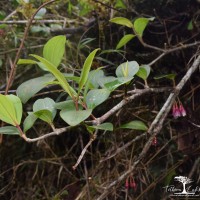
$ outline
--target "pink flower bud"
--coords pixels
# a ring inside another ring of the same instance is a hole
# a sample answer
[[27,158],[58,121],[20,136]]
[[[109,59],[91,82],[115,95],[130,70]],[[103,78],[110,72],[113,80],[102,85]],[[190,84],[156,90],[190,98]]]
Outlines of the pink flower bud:
[[125,188],[128,189],[129,187],[129,179],[127,177],[125,184]]
[[172,112],[172,114],[175,119],[176,119],[181,116],[181,113],[179,108],[176,103],[173,105]]
[[186,115],[186,111],[183,106],[182,103],[179,107],[180,112],[183,117],[187,116]]
[[152,139],[152,144],[153,146],[157,146],[157,137],[154,137],[153,141]]
[[130,182],[130,187],[135,190],[136,190],[137,186],[137,185],[134,179],[131,177]]

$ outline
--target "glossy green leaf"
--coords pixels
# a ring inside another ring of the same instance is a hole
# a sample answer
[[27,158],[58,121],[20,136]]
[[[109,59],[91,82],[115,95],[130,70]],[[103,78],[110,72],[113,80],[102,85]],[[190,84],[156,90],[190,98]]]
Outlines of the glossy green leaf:
[[8,95],[4,95],[0,94],[0,120],[1,120],[9,124],[14,125],[14,126],[19,125],[17,121],[18,121],[16,115],[16,110],[13,103],[8,97]]
[[96,90],[99,86],[99,82],[98,81],[102,79],[104,77],[105,77],[103,70],[99,69],[95,70],[93,70],[89,72],[88,80],[89,88],[92,89],[96,88]]
[[23,131],[26,132],[31,128],[32,128],[32,127],[37,119],[39,118],[35,115],[33,114],[35,113],[31,112],[29,113],[28,114],[28,115],[25,119],[23,123]]
[[105,85],[108,83],[115,81],[117,78],[113,76],[106,76],[102,77],[98,79],[97,80],[98,83],[101,88],[107,88]]
[[60,84],[67,93],[72,97],[75,97],[73,96],[77,94],[76,93],[73,89],[69,84],[62,73],[51,63],[47,60],[46,59],[36,55],[31,55],[34,57],[44,64],[45,66],[48,70],[48,71],[52,73],[60,83]]
[[73,101],[74,100],[66,100],[68,101],[64,101],[56,103],[55,103],[54,107],[57,109],[64,110],[64,109],[71,110],[75,110],[76,108],[75,109],[75,105]]
[[113,7],[121,9],[126,9],[126,6],[124,2],[122,1],[124,0],[116,0],[115,6]]
[[135,61],[130,61],[128,62],[128,61],[126,62],[121,64],[117,67],[116,72],[117,77],[132,77],[138,72],[139,68],[139,64]]
[[85,84],[87,82],[90,69],[94,58],[96,53],[99,49],[96,49],[92,51],[86,59],[84,63],[82,71],[80,76],[79,87],[79,94]]
[[34,111],[34,115],[38,117],[40,119],[48,123],[48,124],[52,124],[53,118],[52,113],[48,110],[40,110],[35,112]]
[[80,77],[76,76],[75,76],[72,74],[67,73],[63,73],[64,77],[68,80],[72,80],[78,83],[79,83]]
[[93,109],[97,106],[104,102],[106,100],[107,100],[110,94],[110,91],[106,89],[92,89],[94,90],[90,90],[86,96],[86,103],[88,108]]
[[15,113],[18,125],[19,124],[21,123],[21,121],[23,108],[22,110],[22,104],[20,98],[16,96],[11,94],[12,95],[8,95],[6,96],[13,104],[15,109]]
[[128,28],[133,28],[133,24],[132,23],[129,19],[122,17],[117,17],[112,19],[111,18],[110,22],[125,26],[130,27]]
[[121,77],[117,78],[114,78],[116,79],[110,82],[104,84],[106,85],[104,85],[105,87],[106,88],[110,91],[112,92],[113,91],[120,86],[125,84],[129,82],[134,78],[132,77]]
[[79,111],[73,110],[62,110],[60,113],[61,118],[68,124],[71,126],[75,126],[79,124],[90,116],[92,112],[92,109],[87,109],[89,110],[77,110]]
[[29,59],[19,59],[17,63],[18,65],[23,64],[37,64],[37,62],[33,60]]
[[139,70],[136,74],[136,75],[144,80],[146,80],[150,73],[150,67],[147,65],[142,65],[144,66],[140,66],[139,69]]
[[167,75],[163,75],[154,77],[155,80],[157,80],[165,78],[172,80],[174,80],[176,76],[176,74],[165,74]]
[[113,124],[108,122],[109,123],[103,123],[97,126],[90,126],[88,127],[101,130],[108,131],[113,131]]
[[58,67],[63,57],[65,50],[66,37],[59,35],[61,36],[56,36],[50,39],[45,45],[43,49],[43,57],[48,61],[53,64],[54,67]]
[[48,71],[48,70],[43,63],[39,62],[37,62],[37,65],[44,71]]
[[154,19],[154,17],[150,18],[137,18],[134,22],[134,29],[136,34],[140,37],[144,36],[143,35],[143,33],[145,29],[149,22],[149,21],[153,21]]
[[35,61],[30,59],[19,59],[17,63],[18,65],[22,64],[26,65],[33,64],[37,64],[42,70],[47,71],[47,70],[44,65],[40,62]]
[[16,127],[12,126],[3,126],[5,127],[0,127],[0,134],[13,135],[20,135],[20,133],[18,129]]
[[54,118],[56,114],[55,103],[53,99],[47,97],[47,98],[42,99],[38,99],[33,105],[33,110],[35,115],[35,112],[42,110],[48,110],[50,111],[52,115],[52,119]]
[[34,18],[35,19],[42,19],[43,17],[46,13],[46,8],[41,8],[37,13]]
[[116,49],[119,49],[125,45],[132,39],[136,36],[132,34],[126,34],[128,35],[124,35],[119,42],[116,47]]
[[18,87],[16,92],[19,98],[20,98],[23,103],[25,103],[38,92],[43,88],[45,87],[47,82],[50,82],[56,79],[51,75],[45,75],[47,76],[43,76],[29,80],[24,82]]
[[141,121],[135,120],[136,121],[132,121],[128,123],[122,125],[118,128],[123,128],[137,130],[141,130],[145,131],[149,128]]

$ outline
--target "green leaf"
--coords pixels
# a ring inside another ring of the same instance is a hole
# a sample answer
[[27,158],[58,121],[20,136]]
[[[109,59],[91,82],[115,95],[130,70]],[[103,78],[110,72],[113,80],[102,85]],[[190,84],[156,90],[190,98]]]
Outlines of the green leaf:
[[30,59],[19,59],[17,63],[18,65],[23,64],[27,65],[32,64],[37,64],[42,70],[47,71],[47,70],[44,65],[40,62],[35,61]]
[[132,39],[136,36],[132,34],[126,34],[128,35],[124,35],[119,42],[116,47],[116,49],[119,49],[125,45]]
[[154,77],[155,80],[157,80],[165,78],[172,80],[174,80],[176,76],[176,74],[165,74],[167,75],[163,75]]
[[32,56],[39,60],[39,61],[43,63],[48,70],[48,71],[52,73],[60,83],[60,84],[67,93],[72,97],[75,97],[73,96],[77,94],[76,93],[73,89],[69,84],[62,73],[51,63],[47,60],[46,59],[39,56],[35,55],[32,54]]
[[138,72],[139,68],[139,64],[135,61],[130,61],[128,62],[128,61],[126,62],[121,64],[117,67],[116,72],[117,77],[132,77]]
[[76,76],[72,75],[74,74],[63,73],[64,77],[68,80],[69,79],[74,81],[78,83],[79,83],[80,77]]
[[73,110],[62,110],[60,113],[61,118],[68,124],[71,126],[75,126],[79,124],[90,116],[92,112],[92,109],[87,109],[89,110],[77,110],[79,111]]
[[99,86],[99,84],[98,80],[100,80],[104,77],[105,77],[103,70],[99,69],[95,70],[93,70],[89,72],[88,80],[89,88],[92,89],[96,88],[96,90]]
[[39,64],[35,61],[30,59],[19,59],[17,63],[18,65],[23,64]]
[[35,19],[42,19],[43,17],[46,13],[46,8],[41,8],[37,13],[34,18]]
[[16,110],[13,103],[8,97],[8,95],[4,95],[0,94],[0,120],[4,121],[5,122],[15,126],[18,125],[19,125],[18,122],[16,114]]
[[122,17],[117,17],[112,19],[111,18],[110,22],[125,26],[130,27],[128,28],[133,28],[133,25],[131,21],[126,18]]
[[111,123],[103,123],[97,126],[88,126],[91,128],[102,130],[109,131],[113,131],[113,124]]
[[104,102],[107,98],[108,100],[109,94],[110,96],[110,91],[106,89],[93,89],[95,90],[90,90],[86,96],[86,103],[88,107],[88,108],[93,109],[97,106]]
[[187,30],[193,30],[194,28],[192,19],[188,24],[187,26]]
[[150,67],[147,65],[142,65],[144,66],[140,66],[139,69],[139,70],[136,74],[136,75],[144,80],[146,80],[150,73]]
[[42,99],[38,99],[33,105],[33,110],[35,115],[35,112],[42,110],[46,110],[50,111],[50,112],[52,115],[52,119],[54,118],[56,114],[55,103],[53,99],[47,97],[47,98]]
[[99,49],[96,49],[92,51],[86,59],[84,63],[82,71],[80,76],[79,87],[79,92],[77,93],[81,93],[80,92],[87,81],[89,73],[94,57],[96,53]]
[[56,36],[50,39],[45,45],[43,49],[43,57],[48,61],[51,63],[57,68],[61,61],[63,57],[65,50],[66,37],[59,35],[61,36]]
[[[66,110],[64,109],[69,110],[76,110],[76,108],[75,104],[73,100],[67,100],[65,101],[60,102],[56,103],[55,103],[54,107],[57,109],[62,110]],[[78,104],[78,109],[81,110],[83,109],[82,105]]]
[[117,78],[113,76],[106,76],[102,77],[100,79],[100,76],[98,80],[97,78],[97,81],[100,87],[103,88],[108,88],[104,86],[107,85],[105,84],[112,82],[116,80]]
[[47,110],[40,110],[35,112],[34,111],[34,115],[35,115],[40,119],[48,123],[48,124],[52,124],[53,119],[53,115],[52,115],[51,111]]
[[11,94],[12,95],[7,95],[7,97],[13,104],[15,109],[15,113],[18,125],[19,124],[21,123],[21,121],[23,108],[22,110],[22,104],[20,98],[16,96]]
[[171,169],[171,171],[166,173],[166,176],[164,180],[164,185],[169,185],[172,179],[175,175],[177,175],[176,171],[175,170],[174,168],[172,171]]
[[76,110],[75,105],[73,100],[68,100],[66,101],[55,103],[54,107],[57,109],[64,110],[64,109],[71,110]]
[[47,82],[50,82],[56,79],[51,75],[45,75],[47,76],[43,76],[29,80],[24,82],[18,87],[16,92],[19,98],[21,99],[22,103],[25,103],[38,92],[43,88],[45,87]]
[[154,19],[154,17],[150,18],[137,18],[134,22],[134,29],[136,34],[140,37],[144,36],[143,35],[143,33],[145,29],[149,22],[149,21],[153,21]]
[[106,85],[104,85],[105,87],[106,88],[110,91],[112,92],[113,91],[120,86],[125,84],[129,82],[134,78],[132,77],[121,77],[117,78],[114,78],[116,79],[110,82],[104,84]]
[[118,128],[124,128],[128,129],[141,130],[145,131],[149,128],[141,121],[135,120],[136,121],[132,121],[123,125],[122,125]]
[[50,32],[50,27],[38,25],[33,25],[33,27],[32,25],[30,29],[31,33],[35,33],[42,32],[46,34],[49,34]]
[[122,1],[124,0],[117,0],[114,7],[117,8],[122,9],[126,9],[126,6],[124,2]]
[[0,134],[13,135],[20,135],[20,133],[18,129],[16,127],[12,126],[3,126],[5,127],[0,127]]
[[31,113],[27,113],[29,114],[25,119],[23,123],[23,129],[24,127],[23,131],[26,132],[31,128],[32,128],[32,127],[34,124],[38,117],[36,115],[35,116],[33,112],[29,112]]

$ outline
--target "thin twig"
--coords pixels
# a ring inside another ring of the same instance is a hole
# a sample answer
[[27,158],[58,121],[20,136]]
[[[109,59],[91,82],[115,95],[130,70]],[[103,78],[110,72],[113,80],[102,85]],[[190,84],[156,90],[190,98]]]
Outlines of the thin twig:
[[72,127],[69,126],[64,128],[55,129],[55,131],[49,133],[38,137],[36,138],[29,138],[24,134],[22,134],[22,138],[27,142],[31,143],[36,142],[40,140],[42,140],[55,135],[59,135],[63,133]]
[[98,129],[96,129],[95,133],[93,135],[90,139],[89,141],[84,148],[81,153],[76,163],[72,168],[73,168],[74,171],[80,163],[83,158],[83,157],[85,154],[88,148],[96,138],[97,136]]
[[[157,62],[159,60],[166,55],[171,53],[177,51],[184,49],[189,48],[196,46],[200,44],[200,41],[195,41],[195,42],[187,44],[181,44],[180,46],[174,47],[170,49],[166,49],[166,50],[163,49],[162,53],[156,58],[147,65],[151,66]],[[155,48],[152,48],[154,46],[148,45],[146,47],[154,49],[156,50]],[[158,50],[160,49],[156,49]],[[145,44],[146,46],[146,43]]]
[[[42,23],[63,23],[66,21],[62,19],[63,20],[54,20],[50,19],[52,20],[32,20],[31,24]],[[18,21],[14,20],[11,20],[7,21],[0,21],[0,24],[26,24],[30,22],[27,20],[16,20]],[[44,5],[43,7],[47,5],[42,4]]]

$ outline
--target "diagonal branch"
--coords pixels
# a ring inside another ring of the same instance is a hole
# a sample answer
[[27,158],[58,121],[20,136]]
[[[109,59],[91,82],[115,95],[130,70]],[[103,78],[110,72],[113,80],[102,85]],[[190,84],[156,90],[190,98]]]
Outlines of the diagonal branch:
[[130,96],[125,98],[122,101],[116,105],[106,113],[100,117],[92,121],[92,124],[95,125],[100,124],[102,123],[112,115],[122,108],[124,106],[132,101],[136,99],[136,98],[148,93],[161,93],[166,91],[170,91],[173,89],[171,88],[147,88],[143,89],[137,89],[127,92],[133,95]]

